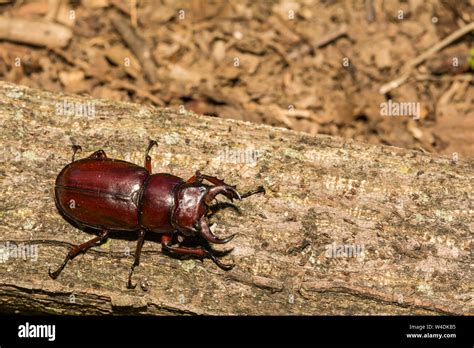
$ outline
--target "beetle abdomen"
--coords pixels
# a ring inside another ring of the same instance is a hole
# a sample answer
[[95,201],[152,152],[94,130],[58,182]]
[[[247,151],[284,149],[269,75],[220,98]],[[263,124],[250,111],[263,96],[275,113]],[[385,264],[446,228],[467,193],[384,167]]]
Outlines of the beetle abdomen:
[[164,232],[174,230],[173,226],[171,224],[171,217],[175,202],[174,190],[179,184],[183,183],[183,179],[170,174],[160,173],[151,175],[150,176],[146,183],[141,200],[140,215],[140,223],[142,227],[155,232]]
[[144,182],[149,175],[146,169],[128,162],[109,159],[91,159],[87,158],[72,163],[65,167],[57,177],[55,190],[56,202],[59,210],[67,217],[81,225],[99,229],[124,230],[135,230],[139,228],[138,209],[138,202]]

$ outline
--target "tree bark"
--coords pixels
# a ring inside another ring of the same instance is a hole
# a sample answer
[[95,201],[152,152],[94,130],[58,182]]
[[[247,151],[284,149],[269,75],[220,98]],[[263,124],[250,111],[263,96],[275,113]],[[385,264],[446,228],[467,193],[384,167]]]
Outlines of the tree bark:
[[[122,102],[99,100],[84,96],[55,94],[0,82],[1,161],[0,240],[0,307],[2,312],[81,314],[198,314],[265,315],[446,314],[473,315],[471,239],[473,226],[473,161],[384,146],[374,146],[329,136],[311,136],[284,129],[210,117]],[[56,268],[63,260],[70,246],[92,239],[91,234],[74,228],[59,215],[54,204],[54,181],[61,169],[71,161],[71,144],[79,144],[83,147],[82,157],[102,148],[109,156],[143,165],[144,153],[149,139],[155,139],[159,145],[152,150],[153,172],[168,172],[188,179],[197,170],[224,179],[242,192],[262,184],[268,192],[235,203],[239,210],[228,208],[216,212],[217,235],[239,234],[230,244],[234,249],[223,261],[237,264],[233,271],[222,271],[210,260],[181,260],[162,254],[158,238],[149,234],[145,242],[140,265],[135,271],[134,280],[148,284],[148,290],[127,290],[125,286],[135,247],[136,235],[112,237],[102,246],[92,248],[69,263],[56,281],[49,278],[48,267]]]

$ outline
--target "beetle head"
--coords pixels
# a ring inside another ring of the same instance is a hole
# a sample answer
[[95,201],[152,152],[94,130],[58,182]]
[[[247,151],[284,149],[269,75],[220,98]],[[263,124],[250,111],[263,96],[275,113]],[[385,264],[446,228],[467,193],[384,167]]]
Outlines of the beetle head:
[[221,194],[232,200],[235,198],[240,200],[241,197],[234,187],[227,185],[222,185],[212,186],[201,184],[186,184],[179,187],[175,195],[175,205],[172,217],[172,223],[180,232],[187,236],[196,235],[200,235],[205,239],[213,243],[222,244],[229,242],[234,236],[234,235],[221,239],[214,235],[210,230],[208,225],[206,216],[211,203],[217,195]]

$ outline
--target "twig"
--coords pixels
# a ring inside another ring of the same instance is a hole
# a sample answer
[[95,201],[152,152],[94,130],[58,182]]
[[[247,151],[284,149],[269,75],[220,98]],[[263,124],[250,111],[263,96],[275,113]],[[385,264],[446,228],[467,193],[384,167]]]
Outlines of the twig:
[[137,1],[135,0],[131,0],[130,5],[131,8],[130,13],[131,24],[133,28],[137,28]]
[[406,64],[405,69],[409,69],[415,67],[421,63],[430,56],[435,53],[464,35],[470,31],[474,30],[474,22],[471,23],[457,30],[441,41],[417,57],[411,60]]
[[156,67],[151,57],[151,54],[147,44],[139,37],[124,18],[118,14],[114,13],[111,18],[114,27],[137,58],[142,66],[145,72],[145,76],[149,82],[153,84],[157,82],[156,71]]
[[367,16],[367,20],[369,23],[374,21],[375,19],[375,12],[373,4],[373,0],[366,0],[365,3],[366,12]]
[[9,18],[4,16],[0,16],[0,39],[40,46],[57,47],[66,47],[72,37],[72,31],[68,28],[62,25],[42,20],[38,20],[14,18]]
[[451,76],[453,75],[447,75],[439,76],[428,74],[415,74],[414,77],[416,81],[465,81],[469,82],[474,81],[474,76],[469,73],[465,73],[467,74],[462,74]]
[[341,37],[347,34],[348,28],[347,24],[342,24],[338,29],[325,35],[319,40],[315,43],[313,44],[313,48],[316,49],[324,46]]
[[48,0],[48,11],[45,17],[46,20],[51,21],[55,21],[57,17],[58,12],[61,4],[61,0]]
[[410,74],[410,72],[404,72],[403,74],[396,79],[389,82],[385,84],[380,87],[379,92],[381,94],[385,94],[392,90],[397,88],[403,84],[405,83],[405,82],[408,78]]
[[278,31],[286,40],[292,44],[295,44],[301,41],[302,39],[299,35],[295,34],[288,26],[286,20],[282,20],[279,16],[270,16],[268,19],[268,23],[274,27],[274,29]]
[[445,47],[451,43],[474,29],[474,22],[471,23],[457,30],[444,39],[421,54],[413,59],[407,62],[401,69],[402,75],[396,79],[389,82],[381,86],[378,92],[384,95],[393,89],[398,87],[404,83],[407,79],[411,73],[413,69],[433,54]]
[[69,54],[63,51],[53,47],[49,47],[50,52],[54,53],[55,54],[63,59],[68,63],[73,66],[77,66],[83,70],[86,74],[89,73],[90,69],[89,65],[85,62],[81,60],[75,59]]
[[80,68],[87,74],[112,87],[128,90],[133,92],[142,97],[147,99],[156,105],[161,106],[165,106],[165,104],[162,100],[146,90],[138,87],[132,84],[125,81],[118,81],[106,76],[98,75],[100,74],[91,73],[90,66],[85,62],[74,58],[62,51],[54,48],[50,48],[50,51],[57,55],[63,59],[68,63],[72,65]]
[[260,40],[269,48],[273,50],[283,59],[286,64],[286,65],[290,65],[290,61],[288,60],[286,51],[285,50],[281,45],[276,42],[272,42],[272,41],[267,39],[263,37],[261,37]]
[[463,84],[461,81],[454,81],[451,85],[449,89],[443,93],[444,94],[440,97],[436,106],[436,110],[438,110],[448,104],[457,91],[458,91]]
[[128,16],[131,16],[130,8],[124,4],[121,0],[109,0],[110,4]]
[[310,52],[314,51],[314,49],[317,49],[322,47],[347,34],[348,28],[346,24],[342,24],[341,27],[336,30],[325,35],[317,41],[314,43],[309,42],[308,39],[304,38],[303,39],[306,44],[301,50],[298,54],[300,56],[308,54]]
[[144,97],[152,102],[156,105],[161,106],[165,106],[165,103],[163,101],[146,90],[140,88],[130,83],[125,81],[115,80],[111,80],[110,83],[110,87],[116,88],[120,88],[135,92],[138,96]]

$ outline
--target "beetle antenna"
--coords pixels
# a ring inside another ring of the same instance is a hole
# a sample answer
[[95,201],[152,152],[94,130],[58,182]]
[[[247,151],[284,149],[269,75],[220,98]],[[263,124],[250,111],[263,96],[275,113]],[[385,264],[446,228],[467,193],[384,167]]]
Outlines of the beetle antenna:
[[246,198],[253,195],[260,193],[266,194],[266,191],[264,187],[263,186],[259,186],[259,187],[255,189],[242,194],[241,193],[241,198]]

